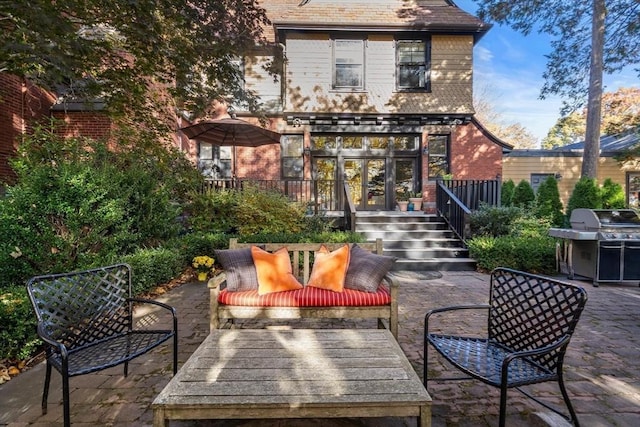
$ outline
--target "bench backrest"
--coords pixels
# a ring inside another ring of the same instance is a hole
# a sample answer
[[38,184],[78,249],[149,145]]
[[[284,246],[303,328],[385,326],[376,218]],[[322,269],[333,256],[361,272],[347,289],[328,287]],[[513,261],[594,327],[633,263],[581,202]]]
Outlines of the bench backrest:
[[27,284],[27,290],[41,328],[48,335],[57,341],[62,343],[70,350],[123,332],[130,328],[132,323],[131,307],[127,300],[131,295],[131,269],[126,263],[72,273],[45,275],[31,278]]
[[[303,283],[307,283],[310,275],[312,264],[313,254],[318,251],[322,245],[326,246],[328,250],[332,251],[344,246],[345,243],[240,243],[237,238],[231,238],[229,244],[229,249],[237,249],[258,246],[269,252],[274,252],[285,246],[290,254],[294,276],[303,279]],[[375,242],[356,243],[359,247],[377,254],[383,255],[383,248],[382,239],[378,238]],[[348,246],[353,246],[350,242]]]
[[[491,274],[490,308],[488,326],[489,339],[496,341],[515,351],[522,351],[545,346],[558,341],[566,336],[570,337],[574,331],[587,300],[587,294],[583,288],[547,277],[540,276],[505,268],[496,268]],[[533,359],[549,369],[555,370],[564,355],[566,344],[555,351]]]

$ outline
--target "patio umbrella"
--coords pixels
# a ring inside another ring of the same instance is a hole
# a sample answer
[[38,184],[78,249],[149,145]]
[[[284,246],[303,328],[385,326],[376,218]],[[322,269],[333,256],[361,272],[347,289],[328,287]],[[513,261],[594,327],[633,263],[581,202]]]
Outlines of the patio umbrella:
[[235,147],[239,146],[246,147],[256,147],[271,144],[276,144],[280,142],[280,134],[276,132],[257,126],[243,120],[235,118],[223,118],[214,120],[204,121],[180,129],[189,138],[219,146],[230,146],[234,147],[233,160],[234,165],[233,170],[234,176],[236,169],[236,152]]

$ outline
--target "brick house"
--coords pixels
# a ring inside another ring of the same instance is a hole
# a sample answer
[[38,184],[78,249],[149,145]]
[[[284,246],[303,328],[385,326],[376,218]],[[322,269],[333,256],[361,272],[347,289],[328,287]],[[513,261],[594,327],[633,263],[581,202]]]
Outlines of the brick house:
[[[207,177],[230,178],[233,155],[236,176],[246,179],[337,182],[346,176],[352,198],[358,210],[394,210],[397,193],[404,191],[422,192],[427,210],[434,207],[436,178],[451,174],[455,179],[492,180],[502,175],[502,153],[511,147],[494,137],[473,118],[472,92],[473,46],[491,27],[460,9],[450,0],[363,0],[351,1],[307,0],[260,0],[272,24],[264,31],[272,45],[241,59],[246,88],[260,95],[268,120],[267,127],[283,134],[280,145],[246,148],[215,147],[189,140],[178,131],[175,142],[201,169]],[[85,111],[84,104],[50,107],[49,115],[66,119],[68,135],[107,136],[111,123],[98,111]],[[14,124],[14,134],[2,132],[0,164],[15,149],[16,137],[25,130]],[[238,117],[259,124],[242,105],[232,104]],[[7,105],[0,102],[0,128],[7,125]],[[268,74],[262,66],[272,60],[277,66],[276,76]],[[43,102],[40,114],[46,114],[47,104]],[[48,106],[52,106],[54,98],[49,97]]]
[[[258,51],[242,60],[246,87],[260,95],[269,119],[268,127],[283,134],[280,145],[237,149],[236,176],[266,180],[303,180],[328,181],[346,178],[357,210],[394,210],[397,192],[408,191],[423,192],[426,208],[434,207],[436,178],[451,174],[456,179],[492,180],[502,175],[502,152],[511,147],[494,137],[473,118],[472,91],[472,63],[474,43],[491,27],[447,0],[405,1],[398,0],[338,1],[262,0],[261,4],[273,25],[264,32],[275,48]],[[202,144],[199,148],[199,162],[204,171],[218,171],[217,178],[230,177],[231,150]],[[261,67],[269,61],[277,61],[282,58],[276,80]],[[240,119],[253,120],[241,105],[232,105]]]

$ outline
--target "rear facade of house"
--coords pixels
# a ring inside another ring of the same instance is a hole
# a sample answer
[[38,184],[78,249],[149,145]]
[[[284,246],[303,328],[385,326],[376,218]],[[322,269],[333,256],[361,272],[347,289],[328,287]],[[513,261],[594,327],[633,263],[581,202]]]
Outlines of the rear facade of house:
[[[268,127],[283,134],[280,145],[248,149],[198,144],[198,164],[205,175],[212,178],[231,178],[231,157],[237,154],[235,174],[240,179],[310,181],[317,185],[318,202],[329,208],[328,200],[337,199],[342,179],[347,183],[351,198],[358,210],[394,210],[398,196],[422,191],[427,211],[434,206],[436,180],[445,175],[457,179],[492,180],[500,177],[503,150],[509,147],[491,135],[473,119],[472,90],[473,46],[490,27],[446,0],[415,1],[385,0],[355,1],[301,0],[262,0],[261,4],[273,24],[264,30],[271,45],[241,59],[246,87],[260,95],[269,120]],[[243,107],[232,103],[231,107],[240,119],[255,120]],[[277,75],[271,75],[264,70],[264,65],[273,61]]]

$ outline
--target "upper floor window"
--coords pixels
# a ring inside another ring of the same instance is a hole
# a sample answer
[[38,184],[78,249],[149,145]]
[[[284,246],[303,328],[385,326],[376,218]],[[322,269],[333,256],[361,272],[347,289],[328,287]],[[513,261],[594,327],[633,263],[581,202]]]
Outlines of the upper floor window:
[[333,85],[334,89],[364,89],[364,40],[354,39],[334,39],[333,43],[334,67],[334,72]]
[[225,146],[215,146],[209,143],[201,143],[199,145],[198,166],[200,171],[206,178],[215,179],[226,179],[231,178],[232,174],[231,165],[232,160],[231,147]]
[[434,178],[441,177],[450,173],[449,135],[429,135],[427,140],[428,148],[428,174],[429,178]]
[[429,46],[427,40],[422,39],[420,40],[397,40],[396,44],[397,90],[429,90],[428,68]]

